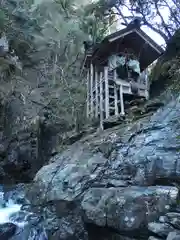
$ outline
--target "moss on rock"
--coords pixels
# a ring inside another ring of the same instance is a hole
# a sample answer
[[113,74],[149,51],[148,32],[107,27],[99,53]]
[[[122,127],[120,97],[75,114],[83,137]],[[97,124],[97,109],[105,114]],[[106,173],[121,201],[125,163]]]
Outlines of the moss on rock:
[[173,37],[170,39],[167,45],[165,53],[158,59],[157,63],[152,70],[150,77],[151,87],[152,91],[156,90],[158,92],[155,94],[159,94],[162,90],[163,91],[167,88],[169,88],[175,92],[180,90],[180,86],[179,82],[180,78],[180,70],[179,72],[180,66],[180,30],[177,30]]

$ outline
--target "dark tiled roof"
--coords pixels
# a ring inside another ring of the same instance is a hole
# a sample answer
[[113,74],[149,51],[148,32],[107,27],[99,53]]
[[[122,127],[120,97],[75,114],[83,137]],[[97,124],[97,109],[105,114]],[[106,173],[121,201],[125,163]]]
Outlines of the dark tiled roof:
[[107,36],[103,39],[101,43],[95,45],[94,48],[93,55],[98,49],[99,48],[100,48],[103,43],[104,45],[104,43],[109,41],[110,39],[118,37],[121,38],[121,35],[123,35],[127,33],[127,36],[129,31],[137,31],[144,37],[147,42],[149,42],[162,53],[164,52],[163,48],[162,48],[151,38],[143,31],[139,28],[138,28],[127,27],[123,29],[113,33]]
[[[105,59],[111,51],[113,43],[119,42],[119,40],[121,44],[121,40],[122,38],[125,43],[127,39],[127,45],[131,46],[132,44],[132,48],[135,48],[136,53],[140,51],[141,53],[140,62],[141,66],[141,70],[147,68],[150,64],[164,53],[164,50],[151,38],[142,30],[141,29],[134,26],[129,26],[125,28],[107,36],[99,43],[93,46],[89,55],[86,51],[85,58],[83,63],[83,67],[84,66],[88,65],[91,60],[95,61],[100,58],[100,62],[103,58]],[[143,42],[148,44],[146,49],[146,51],[143,46]],[[133,42],[131,43],[131,37]],[[122,47],[123,49],[123,44]]]

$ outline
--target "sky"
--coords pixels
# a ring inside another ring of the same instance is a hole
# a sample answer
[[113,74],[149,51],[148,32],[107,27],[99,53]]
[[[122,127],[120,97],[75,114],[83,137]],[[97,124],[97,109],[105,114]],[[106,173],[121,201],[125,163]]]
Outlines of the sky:
[[[141,29],[147,33],[145,34],[147,34],[156,42],[161,46],[165,46],[166,44],[163,38],[157,33],[152,30],[148,27],[146,26],[142,26]],[[166,19],[167,21],[169,16],[169,11],[168,9],[164,7],[163,9],[159,9],[159,10],[161,13],[166,23]],[[123,14],[126,16],[130,16],[131,14],[128,9],[124,7],[122,10]],[[161,19],[157,17],[153,20],[157,22],[157,23],[161,23]],[[118,27],[122,28],[122,24],[121,26]],[[124,26],[123,27],[124,29]]]
[[[141,29],[147,33],[150,37],[160,45],[165,45],[165,42],[161,36],[153,31],[149,28],[145,26],[142,26]],[[164,19],[168,18],[169,13],[167,9],[160,9],[161,13],[163,13],[163,15]],[[122,10],[123,14],[126,15],[130,15],[130,13],[127,8],[124,7]],[[44,1],[49,1],[47,0],[35,0],[35,5],[38,4],[39,4]],[[120,29],[124,28],[124,26],[120,24],[118,24],[117,30]],[[84,0],[83,3],[88,2],[89,4],[90,0],[88,0]],[[78,4],[78,2],[82,3],[82,1],[83,0],[76,0],[77,2]],[[159,22],[159,18],[155,19],[155,21]],[[97,1],[95,0],[91,0],[92,1]]]
[[[161,46],[161,45],[165,45],[165,42],[163,38],[158,34],[152,30],[148,27],[146,26],[142,26],[141,29],[147,33],[145,34],[147,34],[156,42]],[[169,14],[169,13],[168,9],[164,9],[166,8],[160,10],[165,20],[168,18]],[[122,11],[125,16],[129,16],[131,15],[128,9],[124,7],[122,10]],[[124,26],[120,25],[118,27],[119,29],[124,28]],[[155,21],[160,22],[160,19],[156,18]]]
[[164,45],[165,43],[164,39],[158,34],[153,31],[149,28],[145,26],[144,25],[141,29],[147,33],[152,39],[160,45]]

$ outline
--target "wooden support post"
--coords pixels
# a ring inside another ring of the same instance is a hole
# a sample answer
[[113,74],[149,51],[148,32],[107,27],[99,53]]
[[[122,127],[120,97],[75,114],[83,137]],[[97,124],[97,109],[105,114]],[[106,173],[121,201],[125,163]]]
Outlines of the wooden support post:
[[113,75],[114,81],[114,103],[115,107],[114,105],[115,109],[115,115],[118,116],[119,115],[118,108],[118,98],[117,93],[116,78],[117,78],[116,69],[114,69],[114,77]]
[[103,110],[104,112],[103,105],[103,85],[102,81],[103,77],[103,73],[101,71],[100,74],[100,80],[99,78],[100,82],[100,105],[99,109],[100,113],[100,129],[103,130]]
[[87,77],[87,109],[86,110],[87,118],[89,118],[89,111],[90,103],[89,99],[90,95],[89,90],[89,77],[90,73],[89,75],[89,70],[88,68]]
[[145,97],[147,101],[149,98],[149,91],[147,90],[145,90]]
[[90,110],[91,108],[90,114],[93,119],[94,113],[93,98],[93,66],[91,63],[90,68],[90,102],[91,106]]
[[147,101],[149,98],[149,80],[148,75],[148,71],[146,68],[145,73],[145,81],[146,87],[145,94]]
[[95,116],[97,119],[98,115],[98,108],[99,104],[98,99],[98,73],[96,68],[95,70],[95,101],[96,99],[95,103],[96,101],[95,110]]
[[107,120],[109,117],[109,90],[108,75],[108,67],[104,67],[104,73],[105,87],[105,114]]
[[125,115],[124,106],[123,92],[123,88],[121,83],[119,88],[120,92],[120,100],[121,110],[121,114],[124,115]]

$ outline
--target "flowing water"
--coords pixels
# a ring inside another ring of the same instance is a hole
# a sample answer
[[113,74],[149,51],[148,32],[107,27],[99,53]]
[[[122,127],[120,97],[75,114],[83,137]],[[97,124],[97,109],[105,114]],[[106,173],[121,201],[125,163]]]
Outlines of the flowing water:
[[5,190],[2,186],[0,189],[0,240],[9,240],[7,239],[14,240],[46,240],[48,239],[44,229],[41,222],[41,218],[34,213],[33,213],[29,210],[30,208],[25,198],[24,199],[23,190],[19,187],[11,188],[11,190]]

